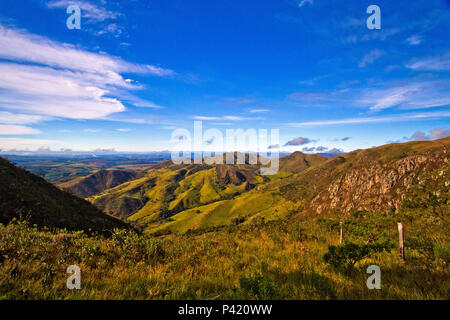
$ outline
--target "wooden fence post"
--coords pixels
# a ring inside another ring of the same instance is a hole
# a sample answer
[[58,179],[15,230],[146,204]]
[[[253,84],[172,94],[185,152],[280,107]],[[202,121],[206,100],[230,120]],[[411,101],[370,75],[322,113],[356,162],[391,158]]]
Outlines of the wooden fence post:
[[343,223],[344,222],[340,221],[340,244],[344,243],[343,242]]
[[405,262],[404,249],[404,236],[403,225],[400,221],[398,224],[399,240],[400,255],[402,262]]

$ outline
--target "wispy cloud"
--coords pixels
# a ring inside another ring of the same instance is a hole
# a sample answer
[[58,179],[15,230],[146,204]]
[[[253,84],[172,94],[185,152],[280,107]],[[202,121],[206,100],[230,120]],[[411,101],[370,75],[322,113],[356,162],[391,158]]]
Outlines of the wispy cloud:
[[67,0],[57,0],[55,1],[50,1],[46,3],[49,8],[66,8],[71,5],[77,5],[80,7],[83,19],[84,17],[91,21],[102,21],[110,19],[115,19],[121,14],[119,13],[107,10],[105,7],[94,4],[87,1]]
[[121,73],[135,73],[146,74],[163,77],[173,75],[174,71],[151,65],[133,64],[116,57],[105,54],[93,53],[70,45],[52,41],[46,38],[21,30],[10,28],[0,25],[0,42],[9,44],[0,46],[0,58],[15,61],[0,63],[0,88],[2,92],[0,99],[0,106],[5,109],[23,112],[22,121],[31,121],[44,120],[48,117],[56,117],[76,119],[91,119],[104,118],[114,113],[124,111],[125,107],[121,101],[122,96],[127,101],[136,102],[136,106],[159,108],[152,102],[143,100],[133,96],[129,91],[143,88],[129,79],[124,79]]
[[407,42],[411,45],[418,45],[422,42],[422,38],[421,37],[417,35],[414,35],[410,37],[407,40]]
[[271,110],[265,109],[252,109],[247,112],[252,113],[266,113],[270,111]]
[[29,124],[38,123],[43,121],[50,120],[50,119],[51,118],[38,115],[34,115],[22,114],[12,113],[4,111],[0,111],[0,123],[5,124]]
[[38,130],[30,127],[19,125],[0,125],[0,135],[22,135],[33,134],[37,134],[42,133]]
[[302,7],[306,5],[307,4],[312,5],[314,2],[314,0],[301,0],[298,5],[298,7]]
[[[119,73],[123,72],[132,73],[152,74],[158,76],[170,76],[175,73],[171,70],[149,65],[133,64],[116,57],[105,54],[99,54],[76,48],[71,45],[52,41],[47,38],[29,33],[25,31],[10,28],[0,25],[0,43],[6,43],[9,45],[0,46],[0,57],[17,61],[23,61],[43,64],[48,66],[80,71],[87,72],[95,74],[108,75],[108,78],[114,78],[123,81],[122,77]],[[27,47],[27,51],[22,49]]]
[[54,140],[35,139],[17,138],[3,138],[3,136],[0,140],[0,148],[6,150],[16,149],[17,150],[27,150],[31,149],[35,150],[42,146],[43,145],[58,144],[61,142]]
[[416,70],[420,70],[441,71],[449,71],[450,69],[450,53],[446,53],[445,55],[439,56],[422,59],[416,59],[413,61],[407,64],[406,67]]
[[245,117],[229,115],[227,116],[219,116],[221,117],[215,116],[197,116],[191,117],[195,120],[206,121],[219,121],[223,120],[234,121],[255,120],[263,120],[263,118],[257,117]]
[[445,117],[450,117],[450,112],[443,111],[441,112],[418,113],[408,114],[399,114],[387,116],[375,117],[348,118],[344,119],[330,120],[317,121],[297,122],[286,123],[287,126],[294,127],[309,127],[322,126],[341,125],[362,124],[369,123],[392,122],[398,122],[414,120],[428,120],[440,118]]
[[447,89],[449,84],[447,80],[439,80],[437,81],[430,81],[418,82],[394,87],[386,89],[366,89],[361,94],[361,98],[356,99],[358,103],[369,106],[371,111],[379,111],[394,107],[398,107],[402,109],[419,109],[441,107],[450,105],[450,93]]
[[360,62],[358,66],[361,68],[366,67],[367,65],[372,63],[378,59],[383,55],[384,55],[384,51],[376,49],[375,49],[364,55]]

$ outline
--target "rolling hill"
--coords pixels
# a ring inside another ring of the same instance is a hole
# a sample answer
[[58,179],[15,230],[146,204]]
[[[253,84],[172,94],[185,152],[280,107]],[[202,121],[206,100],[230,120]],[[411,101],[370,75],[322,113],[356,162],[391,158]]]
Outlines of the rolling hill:
[[30,173],[24,169],[15,166],[5,159],[0,158],[0,198],[0,223],[7,223],[14,218],[20,218],[28,220],[32,224],[48,227],[66,228],[72,230],[96,231],[105,233],[115,228],[121,228],[128,227],[127,224],[114,217],[107,215],[87,201],[79,198],[66,192],[62,191],[42,178]]
[[225,225],[275,220],[302,214],[323,214],[346,213],[357,210],[375,211],[398,210],[407,203],[420,198],[422,202],[437,198],[441,201],[449,201],[450,170],[449,165],[450,137],[442,140],[390,144],[374,148],[359,150],[329,158],[297,152],[281,158],[279,172],[271,176],[263,176],[259,174],[260,165],[249,165],[247,155],[244,165],[209,165],[204,162],[197,165],[176,165],[167,160],[149,169],[141,176],[100,192],[87,199],[109,214],[135,222],[149,232],[185,232],[191,230],[218,228]]
[[[259,175],[260,164],[250,165],[248,154],[244,156],[244,164],[234,165],[221,164],[215,165],[207,165],[208,158],[200,165],[176,165],[168,161],[161,163],[148,170],[144,177],[127,182],[98,194],[89,198],[91,202],[109,214],[135,222],[149,230],[158,229],[162,226],[177,225],[180,230],[196,229],[200,227],[213,227],[219,224],[228,224],[234,221],[239,221],[251,215],[259,213],[260,206],[275,204],[273,197],[260,191],[259,186],[269,182],[278,180],[306,169],[313,165],[327,161],[324,157],[297,152],[280,160],[280,172],[272,176],[263,176]],[[282,217],[293,208],[288,204],[281,204],[280,215],[271,215],[272,210],[266,210],[267,218]],[[194,217],[192,224],[186,221]],[[234,153],[234,159],[241,155]],[[179,217],[183,217],[181,221],[175,222]]]
[[[230,199],[220,201],[179,212],[163,223],[147,225],[147,230],[151,232],[185,232],[191,229],[206,229],[230,224],[236,221],[240,223],[253,223],[256,219],[275,220],[292,215],[345,214],[356,210],[381,212],[402,210],[402,206],[416,206],[421,203],[427,203],[431,205],[446,204],[450,201],[450,137],[442,140],[391,144],[364,150],[358,150],[322,161],[299,172],[257,185],[255,188]],[[295,155],[296,159],[303,163],[303,156]]]
[[79,177],[69,181],[58,183],[57,186],[78,196],[83,197],[88,197],[103,192],[104,190],[112,188],[128,181],[136,179],[143,175],[137,171],[113,170],[109,169],[107,170],[101,170],[84,177]]

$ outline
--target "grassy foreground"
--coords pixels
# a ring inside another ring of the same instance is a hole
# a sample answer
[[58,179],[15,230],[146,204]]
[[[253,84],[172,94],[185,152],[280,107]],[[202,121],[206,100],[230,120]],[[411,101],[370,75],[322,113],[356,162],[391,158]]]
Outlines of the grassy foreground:
[[[411,209],[404,213],[391,214],[355,212],[344,217],[313,217],[297,216],[285,221],[276,221],[224,227],[214,232],[156,237],[118,230],[109,238],[76,232],[39,230],[25,222],[15,221],[5,226],[0,225],[0,299],[7,299],[450,299],[450,272],[448,266],[450,262],[448,206],[438,212],[430,209]],[[333,265],[325,262],[324,255],[331,245],[339,245],[339,219],[344,219],[345,244],[362,245],[373,243],[391,243],[383,249],[365,256],[353,266],[343,263]],[[66,289],[67,266],[77,264],[81,269],[82,289],[73,291]],[[381,267],[381,290],[368,290],[366,269],[371,263]],[[406,264],[399,261],[396,224],[398,220],[404,221],[406,241]]]

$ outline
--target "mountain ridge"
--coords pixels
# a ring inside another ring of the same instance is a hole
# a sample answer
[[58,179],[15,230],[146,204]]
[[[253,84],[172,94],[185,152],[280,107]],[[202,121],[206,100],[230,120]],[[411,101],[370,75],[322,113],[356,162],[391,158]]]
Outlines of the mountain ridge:
[[13,219],[23,219],[42,227],[55,228],[64,228],[72,230],[83,230],[87,232],[97,231],[103,233],[109,233],[115,228],[129,228],[128,224],[114,217],[107,215],[87,201],[61,190],[46,180],[12,164],[7,160],[0,157],[0,179],[2,182],[0,185],[0,222],[5,224],[9,222]]

